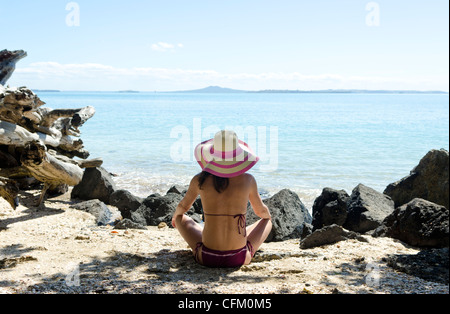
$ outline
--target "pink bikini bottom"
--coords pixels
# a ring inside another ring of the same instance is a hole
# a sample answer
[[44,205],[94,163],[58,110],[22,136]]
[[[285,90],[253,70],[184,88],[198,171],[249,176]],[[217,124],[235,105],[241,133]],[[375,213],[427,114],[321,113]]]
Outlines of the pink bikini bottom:
[[204,246],[203,243],[198,243],[195,253],[195,258],[196,262],[200,264],[198,256],[200,248],[202,248],[202,265],[207,267],[214,268],[237,268],[243,266],[245,263],[248,251],[250,251],[253,259],[254,254],[252,245],[249,241],[244,248],[236,250],[230,251],[220,251],[212,250]]

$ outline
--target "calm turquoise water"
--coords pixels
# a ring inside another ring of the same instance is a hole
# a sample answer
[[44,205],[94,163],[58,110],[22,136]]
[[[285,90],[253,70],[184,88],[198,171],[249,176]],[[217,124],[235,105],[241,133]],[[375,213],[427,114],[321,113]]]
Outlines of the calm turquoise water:
[[262,191],[272,194],[284,188],[290,188],[298,193],[308,207],[325,186],[350,191],[358,184],[362,183],[382,192],[388,184],[405,177],[429,150],[442,148],[449,149],[449,96],[432,94],[423,95],[361,94],[209,94],[141,93],[137,94],[64,92],[60,93],[39,93],[40,98],[51,108],[76,108],[90,105],[96,107],[96,115],[82,127],[82,138],[92,158],[102,157],[106,169],[119,175],[116,179],[118,186],[143,197],[155,192],[164,193],[172,184],[188,184],[191,177],[201,170],[192,157],[193,147],[201,141],[209,139],[220,129],[231,128],[235,129],[239,137],[252,143],[253,148],[263,159],[251,172],[257,179]]

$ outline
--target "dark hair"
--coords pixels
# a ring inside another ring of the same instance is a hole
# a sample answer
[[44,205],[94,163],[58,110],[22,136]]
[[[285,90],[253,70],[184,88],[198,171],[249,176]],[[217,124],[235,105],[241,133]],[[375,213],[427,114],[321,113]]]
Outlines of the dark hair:
[[207,178],[211,176],[213,177],[213,180],[214,186],[217,192],[220,193],[224,192],[227,189],[229,185],[229,179],[227,178],[222,178],[209,173],[210,172],[203,171],[199,176],[199,187],[202,191],[202,188]]

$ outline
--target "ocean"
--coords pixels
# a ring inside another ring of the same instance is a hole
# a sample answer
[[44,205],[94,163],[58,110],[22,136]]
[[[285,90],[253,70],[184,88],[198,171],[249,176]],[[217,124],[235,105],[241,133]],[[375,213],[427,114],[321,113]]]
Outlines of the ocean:
[[154,193],[164,194],[172,185],[187,185],[200,168],[192,155],[196,145],[213,137],[216,131],[223,129],[234,129],[241,140],[247,141],[262,161],[250,171],[258,181],[262,195],[267,197],[287,188],[297,193],[310,210],[314,201],[325,187],[345,190],[350,194],[354,187],[361,183],[381,192],[390,184],[406,176],[431,149],[449,149],[449,96],[445,94],[342,94],[334,93],[312,94],[252,93],[203,94],[199,93],[170,93],[38,92],[39,97],[51,108],[58,109],[94,106],[97,114],[81,128],[83,141],[92,158],[103,158],[105,169],[114,174],[118,188],[125,189],[140,197],[145,197]]

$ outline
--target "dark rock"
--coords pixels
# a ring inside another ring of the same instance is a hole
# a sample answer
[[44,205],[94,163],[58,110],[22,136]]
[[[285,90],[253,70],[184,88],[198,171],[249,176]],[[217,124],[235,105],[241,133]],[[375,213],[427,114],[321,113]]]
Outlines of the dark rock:
[[432,150],[422,159],[417,167],[411,171],[410,175],[395,183],[389,185],[383,193],[390,196],[394,200],[396,208],[401,206],[416,198],[421,198],[445,207],[449,210],[449,152],[443,149],[441,150]]
[[193,205],[194,211],[196,213],[200,215],[203,215],[203,207],[200,195],[196,200]]
[[409,203],[397,208],[394,212],[385,219],[382,225],[374,232],[373,236],[382,236],[391,237],[402,241],[410,245],[420,247],[427,247],[440,248],[449,246],[449,210],[443,206],[432,203],[422,199],[414,199]]
[[116,224],[115,229],[122,230],[130,229],[147,230],[147,227],[144,225],[136,223],[129,219],[124,219],[122,220]]
[[171,193],[165,196],[154,195],[150,196],[144,200],[142,204],[136,211],[131,214],[132,220],[143,225],[154,226],[158,226],[161,222],[165,222],[166,224],[171,225],[171,220],[175,212],[177,207],[183,198],[180,194]]
[[348,230],[363,233],[373,230],[380,226],[385,218],[394,211],[394,202],[387,196],[361,184],[354,189],[350,198],[348,201],[347,206],[348,212],[346,221],[343,227]]
[[59,184],[61,185],[53,186],[47,190],[47,195],[50,196],[54,197],[62,195],[68,192],[69,190],[69,186],[66,184]]
[[300,243],[300,249],[308,249],[320,246],[332,244],[350,239],[355,239],[364,242],[369,242],[357,233],[350,231],[346,230],[340,226],[336,225],[331,225],[315,231],[310,235],[303,239]]
[[[131,213],[131,220],[142,225],[154,226],[158,226],[161,222],[165,222],[168,226],[172,227],[171,221],[177,207],[183,198],[182,194],[170,193],[164,196],[158,195],[152,195],[145,199],[140,207],[136,211]],[[188,212],[187,215],[194,219],[197,222],[201,222],[201,213],[198,213],[193,206]]]
[[89,168],[85,170],[81,183],[74,187],[70,196],[74,199],[87,200],[99,199],[106,204],[109,204],[111,195],[116,191],[116,187],[114,182],[110,174],[103,168],[99,167],[100,168]]
[[300,239],[304,239],[305,238],[311,234],[313,233],[313,225],[309,224],[310,223],[306,223],[303,225],[303,229],[301,235],[300,234]]
[[135,196],[128,191],[124,190],[118,190],[111,194],[110,201],[110,205],[114,206],[118,208],[122,214],[122,218],[131,218],[131,213],[137,210],[142,204],[144,199]]
[[[312,222],[312,218],[307,209],[301,201],[297,194],[289,190],[282,190],[271,198],[263,200],[263,201],[269,208],[272,215],[273,228],[268,237],[267,242],[277,242],[292,239],[298,239],[303,232],[305,224],[309,224]],[[247,223],[250,225],[261,219],[256,216],[249,205]]]
[[335,224],[340,226],[344,225],[347,218],[347,203],[350,198],[348,194],[343,190],[340,191],[329,188],[325,188],[322,193],[315,201],[313,207],[313,220],[312,222],[313,230],[321,229],[322,227]]
[[184,196],[189,188],[189,186],[175,185],[168,190],[166,194],[173,193],[179,194],[183,196]]
[[397,270],[428,281],[449,285],[449,248],[442,248],[440,249],[434,249],[421,251],[416,255],[392,255],[387,258],[387,265]]
[[76,204],[71,206],[72,208],[90,213],[92,215],[96,218],[96,223],[101,226],[110,225],[114,225],[123,218],[122,217],[119,211],[114,209],[110,208],[99,200],[91,200]]

